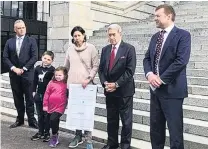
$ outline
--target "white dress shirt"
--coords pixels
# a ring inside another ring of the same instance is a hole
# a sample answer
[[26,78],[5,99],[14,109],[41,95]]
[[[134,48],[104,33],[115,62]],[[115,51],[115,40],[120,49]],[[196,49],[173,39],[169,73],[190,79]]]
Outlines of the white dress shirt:
[[[161,52],[162,54],[163,47],[169,34],[174,27],[174,24],[173,24],[168,27],[163,30],[165,30],[164,37],[162,45],[160,54],[159,59],[160,61]],[[159,75],[159,61],[157,67],[158,77]],[[154,72],[149,72],[146,74],[146,78],[151,74]],[[156,88],[155,88],[150,84],[151,89],[154,91]],[[164,85],[166,83],[161,80]],[[162,31],[162,29],[159,30]]]
[[112,45],[111,53],[112,51],[114,46],[116,47],[115,52],[114,50],[115,54],[114,52],[115,56],[115,58],[119,47],[121,43],[121,40],[115,45]]
[[[17,52],[18,57],[19,57],[20,51],[22,44],[22,43],[24,39],[25,35],[20,37],[16,35],[16,50],[20,50],[18,51]],[[15,67],[16,66],[13,66],[9,69],[13,70]],[[22,68],[26,71],[27,71],[27,68],[25,67]],[[19,41],[20,39],[20,43],[19,45]]]

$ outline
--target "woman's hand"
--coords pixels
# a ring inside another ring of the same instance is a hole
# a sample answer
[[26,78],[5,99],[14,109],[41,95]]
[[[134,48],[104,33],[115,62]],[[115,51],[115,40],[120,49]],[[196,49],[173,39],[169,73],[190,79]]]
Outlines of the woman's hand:
[[91,80],[89,79],[85,79],[82,84],[82,87],[85,89],[88,84],[89,84]]

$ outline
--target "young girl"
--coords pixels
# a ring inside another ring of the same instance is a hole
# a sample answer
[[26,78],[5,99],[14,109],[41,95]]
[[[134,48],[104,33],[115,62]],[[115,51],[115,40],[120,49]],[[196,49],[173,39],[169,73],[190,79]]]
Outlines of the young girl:
[[48,121],[50,121],[50,126],[52,129],[52,136],[49,142],[49,146],[54,147],[56,147],[57,144],[59,144],[58,138],[58,134],[60,118],[63,114],[66,108],[67,104],[67,69],[64,67],[61,66],[55,69],[55,70],[53,79],[50,81],[47,87],[46,91],[44,95],[43,104],[43,110],[47,112],[48,114]]

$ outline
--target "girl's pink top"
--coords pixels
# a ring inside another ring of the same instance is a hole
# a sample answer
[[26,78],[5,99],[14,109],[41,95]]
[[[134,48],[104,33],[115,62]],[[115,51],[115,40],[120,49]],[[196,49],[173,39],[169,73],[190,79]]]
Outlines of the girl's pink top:
[[57,112],[63,114],[66,108],[67,104],[67,84],[61,81],[57,81],[51,80],[47,86],[46,93],[45,91],[43,102],[43,109],[49,113]]

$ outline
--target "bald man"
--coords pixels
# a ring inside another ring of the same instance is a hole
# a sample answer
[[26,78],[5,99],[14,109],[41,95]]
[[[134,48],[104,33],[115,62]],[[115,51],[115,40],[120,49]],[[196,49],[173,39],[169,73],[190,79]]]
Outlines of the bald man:
[[25,110],[26,108],[26,113],[28,118],[28,122],[29,126],[34,128],[38,128],[37,122],[35,118],[34,117],[34,105],[32,93],[32,84],[34,76],[34,65],[36,62],[38,58],[37,44],[34,38],[29,37],[25,35],[26,33],[26,29],[24,21],[20,20],[16,20],[14,24],[14,31],[16,32],[16,36],[12,38],[7,40],[4,50],[3,55],[3,61],[9,68],[9,72],[10,82],[14,100],[15,108],[16,106],[18,116],[17,117],[16,122],[10,126],[10,128],[14,128],[20,126],[24,124],[24,120]]

